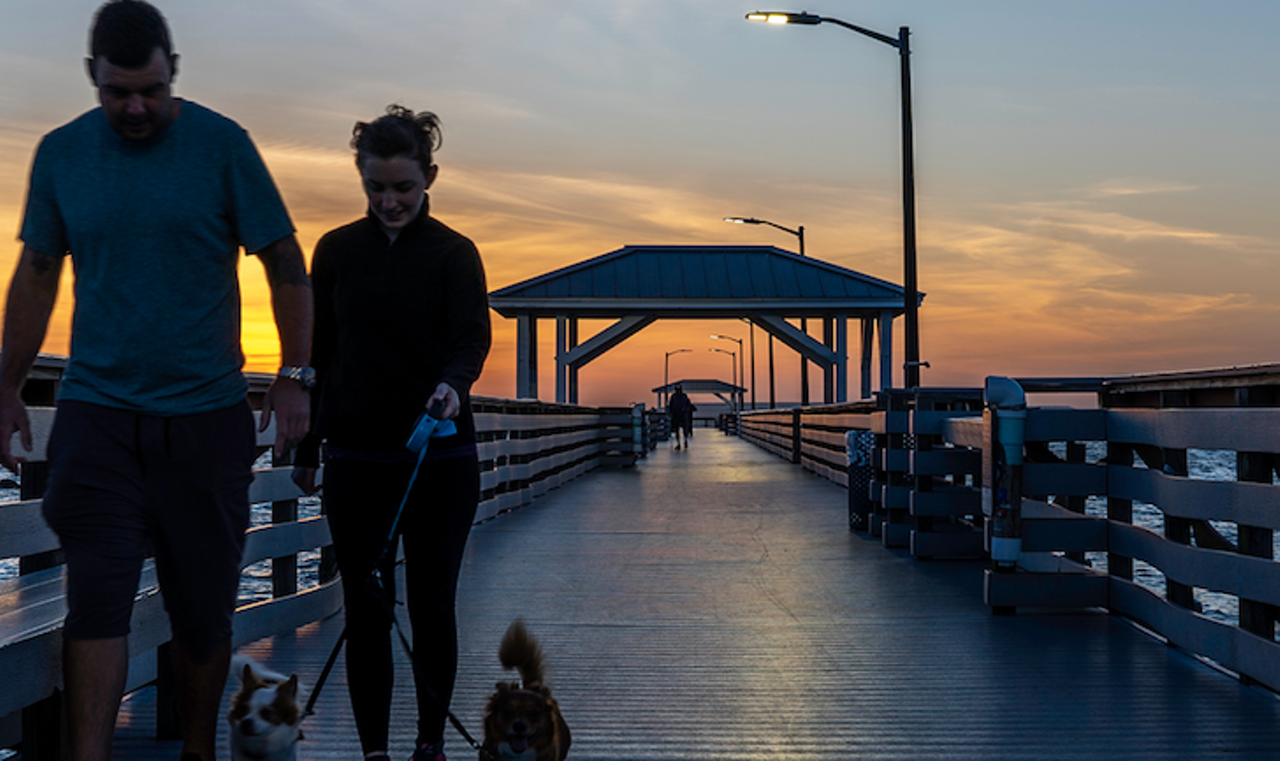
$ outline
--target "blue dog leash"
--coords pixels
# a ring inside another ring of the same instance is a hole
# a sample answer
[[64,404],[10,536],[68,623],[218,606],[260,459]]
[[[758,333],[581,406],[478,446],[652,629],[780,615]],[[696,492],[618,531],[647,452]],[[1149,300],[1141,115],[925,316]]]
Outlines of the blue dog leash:
[[420,416],[406,445],[407,449],[418,454],[417,460],[386,540],[383,550],[375,564],[375,570],[393,549],[405,507],[415,484],[422,464],[428,452],[430,439],[447,437],[457,434],[456,424],[450,419],[441,420],[444,406],[442,402],[436,401]]

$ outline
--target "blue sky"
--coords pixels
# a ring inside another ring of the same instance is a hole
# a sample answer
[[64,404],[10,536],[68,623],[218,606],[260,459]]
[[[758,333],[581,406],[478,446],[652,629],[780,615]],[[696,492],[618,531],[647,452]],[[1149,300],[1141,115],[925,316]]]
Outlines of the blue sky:
[[[766,228],[725,225],[724,215],[755,215],[789,226],[805,225],[809,255],[901,283],[900,161],[897,54],[892,48],[832,25],[780,28],[744,21],[752,9],[807,10],[893,35],[901,24],[912,28],[921,289],[928,293],[921,315],[925,383],[976,386],[986,374],[1093,375],[1271,361],[1280,284],[1278,101],[1280,4],[1265,2],[955,0],[836,1],[804,8],[711,0],[394,2],[381,0],[177,0],[162,3],[183,61],[175,92],[224,112],[250,130],[278,180],[307,249],[324,230],[358,215],[363,206],[346,146],[351,125],[394,101],[440,113],[446,128],[432,210],[479,243],[495,288],[629,244],[761,243],[793,248],[791,237]],[[0,224],[17,231],[30,153],[43,132],[95,105],[81,63],[94,2],[6,0],[0,59]],[[669,350],[730,329],[714,324],[657,324],[583,371],[584,402],[642,401],[660,381],[636,372]],[[258,265],[245,266],[246,344],[252,364],[270,365],[273,339]],[[514,329],[498,318],[494,355],[480,390],[510,396]],[[686,369],[689,377],[717,375],[721,365],[710,351]],[[66,297],[48,347],[65,351]],[[0,251],[7,271],[19,249],[16,242]]]

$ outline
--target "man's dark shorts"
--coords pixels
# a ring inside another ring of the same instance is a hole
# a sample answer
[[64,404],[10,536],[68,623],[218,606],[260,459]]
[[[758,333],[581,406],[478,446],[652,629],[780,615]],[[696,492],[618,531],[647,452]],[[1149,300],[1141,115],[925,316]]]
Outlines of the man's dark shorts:
[[158,417],[68,399],[60,402],[49,444],[49,486],[42,505],[47,523],[59,536],[65,555],[69,612],[63,630],[67,639],[96,639],[123,636],[129,632],[132,606],[145,557],[153,549],[157,573],[175,638],[197,655],[209,654],[230,637],[244,540],[249,517],[248,489],[252,479],[255,439],[253,415],[246,401],[220,410],[184,416]]

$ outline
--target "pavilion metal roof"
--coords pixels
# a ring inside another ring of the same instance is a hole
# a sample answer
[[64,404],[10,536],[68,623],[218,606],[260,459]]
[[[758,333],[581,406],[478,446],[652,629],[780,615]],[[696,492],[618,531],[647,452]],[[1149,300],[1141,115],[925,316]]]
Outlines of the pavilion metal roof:
[[792,316],[868,311],[902,310],[904,290],[901,286],[819,260],[805,257],[771,246],[702,246],[650,245],[625,247],[490,293],[490,305],[506,318],[522,314],[549,315],[567,312],[584,317],[606,317],[661,312],[668,317],[714,317],[726,314],[740,315],[745,307]]

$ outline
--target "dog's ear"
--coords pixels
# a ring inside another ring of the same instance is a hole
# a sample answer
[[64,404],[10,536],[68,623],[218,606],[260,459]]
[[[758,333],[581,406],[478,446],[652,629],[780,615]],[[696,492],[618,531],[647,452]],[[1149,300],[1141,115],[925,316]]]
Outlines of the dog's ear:
[[279,686],[277,690],[277,695],[288,701],[293,701],[296,697],[298,689],[298,679],[296,674],[292,674],[289,679]]
[[243,668],[242,677],[243,684],[248,685],[255,685],[257,681],[253,671],[249,664],[245,664]]

